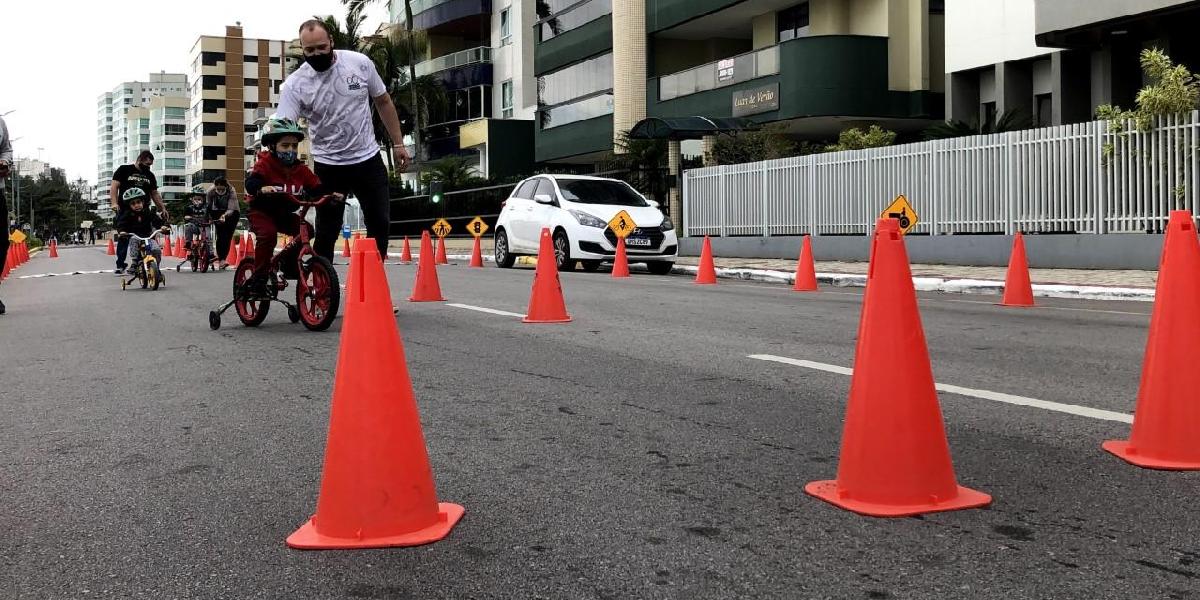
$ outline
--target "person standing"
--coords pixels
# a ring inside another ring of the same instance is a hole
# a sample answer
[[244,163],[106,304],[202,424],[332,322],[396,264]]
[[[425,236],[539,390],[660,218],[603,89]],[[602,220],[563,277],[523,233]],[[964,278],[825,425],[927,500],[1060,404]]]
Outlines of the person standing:
[[[158,208],[164,221],[169,221],[169,214],[158,190],[157,179],[150,169],[154,162],[154,154],[148,150],[143,150],[133,165],[123,165],[114,172],[109,192],[110,202],[115,213],[114,223],[121,220],[128,208],[128,203],[121,199],[127,190],[136,187],[142,189],[146,196],[150,197]],[[117,256],[115,274],[121,275],[126,267],[126,256],[129,242],[129,238],[119,238],[116,250]]]
[[[7,202],[5,192],[5,180],[9,177],[13,158],[13,152],[10,138],[4,118],[0,117],[0,213],[7,224],[9,219]],[[9,228],[6,227],[0,236],[0,273],[4,270],[9,244]],[[0,315],[4,314],[6,310],[4,304],[0,301]]]
[[[318,20],[309,20],[300,25],[299,32],[305,63],[283,82],[276,118],[296,120],[303,118],[308,120],[315,166],[314,172],[331,193],[352,194],[358,198],[363,213],[368,236],[375,239],[382,257],[387,257],[390,228],[390,207],[387,169],[381,157],[373,126],[371,106],[375,107],[390,137],[394,142],[393,157],[396,168],[404,172],[411,159],[403,143],[403,134],[397,110],[372,61],[361,53],[348,50],[336,50],[325,24]],[[317,209],[314,252],[328,259],[333,260],[335,242],[343,225],[344,205],[328,204]]]
[[229,266],[225,259],[228,255],[229,248],[235,231],[240,219],[240,205],[236,192],[228,183],[227,179],[223,176],[215,179],[212,187],[207,191],[207,204],[216,229],[216,255],[218,259],[218,269],[224,269]]

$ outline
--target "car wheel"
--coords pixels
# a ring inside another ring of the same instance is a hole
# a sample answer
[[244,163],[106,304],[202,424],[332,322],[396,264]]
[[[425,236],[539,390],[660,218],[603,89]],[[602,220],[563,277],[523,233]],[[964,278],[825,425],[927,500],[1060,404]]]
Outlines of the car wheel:
[[575,263],[570,256],[570,244],[566,232],[559,230],[553,234],[553,243],[555,254],[557,270],[562,271],[570,271],[575,269]]
[[671,273],[674,263],[666,261],[653,261],[647,263],[647,267],[650,273],[657,275],[666,275]]
[[507,234],[503,229],[499,229],[495,235],[494,242],[494,253],[496,264],[502,268],[510,268],[515,264],[516,257],[510,252]]
[[583,269],[588,272],[594,272],[598,270],[601,265],[601,261],[595,260],[585,260],[580,262]]

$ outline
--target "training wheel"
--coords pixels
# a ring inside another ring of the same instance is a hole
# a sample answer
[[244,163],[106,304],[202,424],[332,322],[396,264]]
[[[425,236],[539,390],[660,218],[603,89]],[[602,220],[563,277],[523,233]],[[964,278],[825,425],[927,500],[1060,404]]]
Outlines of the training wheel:
[[121,284],[122,290],[126,290],[127,288],[127,282],[126,280],[122,278],[122,280]]
[[215,330],[219,329],[221,325],[221,317],[219,313],[215,310],[209,312],[209,323],[210,329]]
[[300,314],[298,308],[292,304],[287,307],[288,317],[291,323],[295,323],[299,322],[300,318]]

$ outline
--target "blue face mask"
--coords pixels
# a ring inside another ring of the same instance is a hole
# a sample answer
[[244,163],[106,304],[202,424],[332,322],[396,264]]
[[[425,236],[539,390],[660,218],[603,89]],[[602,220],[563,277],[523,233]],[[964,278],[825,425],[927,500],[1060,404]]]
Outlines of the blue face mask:
[[296,151],[274,151],[274,156],[286,165],[291,165],[296,164],[298,156]]

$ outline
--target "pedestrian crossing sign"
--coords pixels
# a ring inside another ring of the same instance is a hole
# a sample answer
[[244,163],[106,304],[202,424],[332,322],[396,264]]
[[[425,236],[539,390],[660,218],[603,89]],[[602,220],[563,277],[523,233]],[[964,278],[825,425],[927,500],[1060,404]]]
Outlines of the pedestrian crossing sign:
[[444,219],[440,219],[433,225],[432,232],[439,238],[445,238],[450,232],[452,227],[448,221]]
[[902,234],[907,234],[919,221],[918,216],[910,203],[904,195],[900,195],[880,214],[879,218],[892,218],[898,221],[900,230]]
[[18,230],[14,230],[9,236],[10,242],[16,243],[20,243],[26,240],[26,235]]
[[632,218],[625,210],[620,210],[609,222],[609,226],[617,237],[624,239],[634,231],[637,227]]

